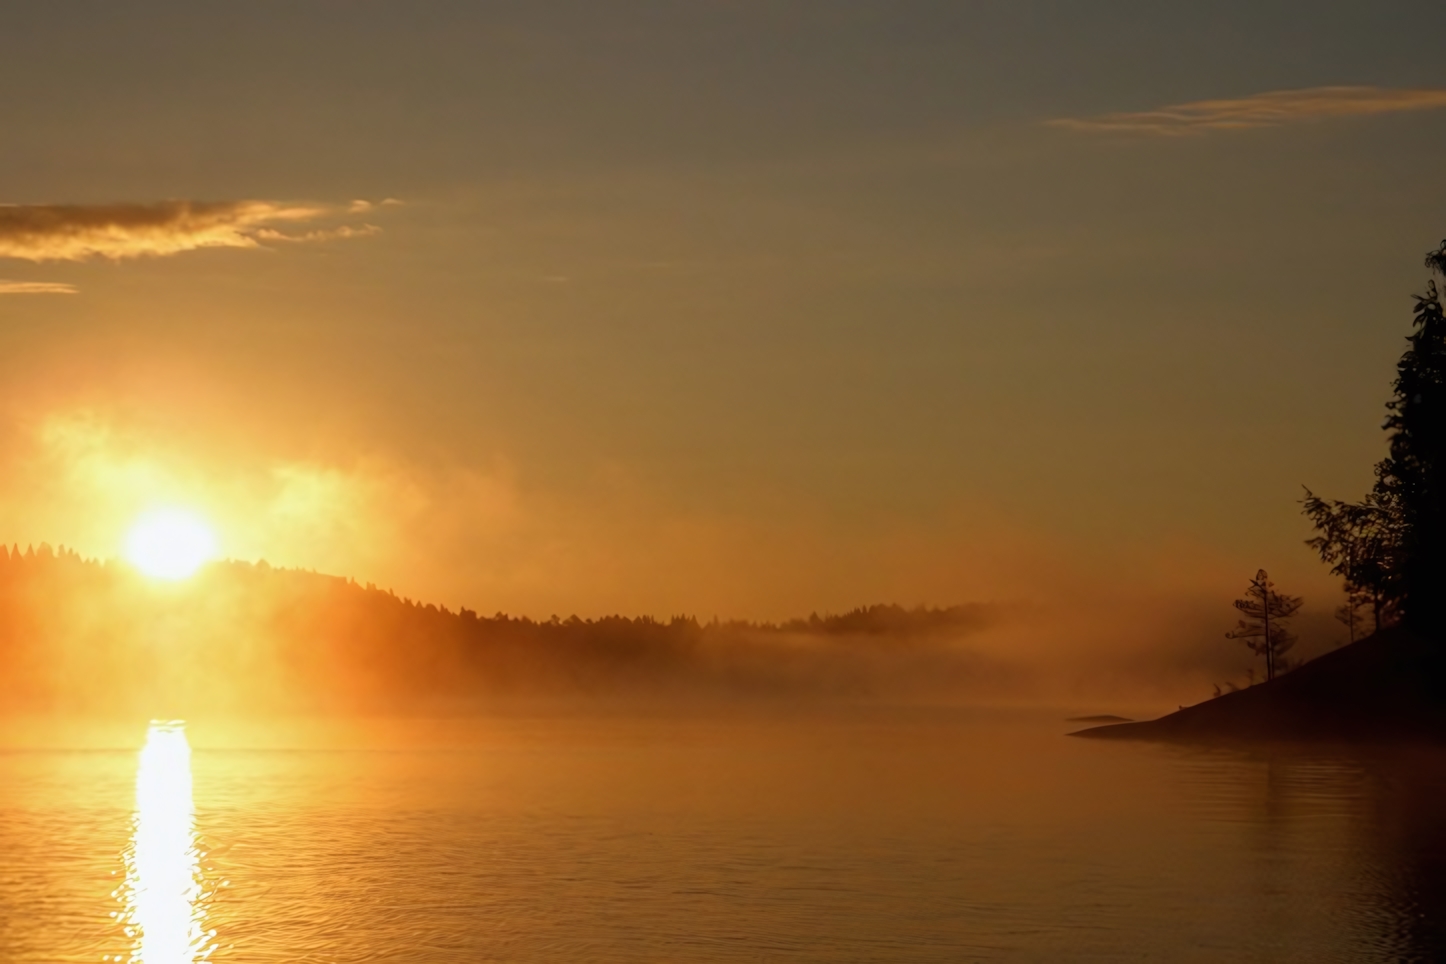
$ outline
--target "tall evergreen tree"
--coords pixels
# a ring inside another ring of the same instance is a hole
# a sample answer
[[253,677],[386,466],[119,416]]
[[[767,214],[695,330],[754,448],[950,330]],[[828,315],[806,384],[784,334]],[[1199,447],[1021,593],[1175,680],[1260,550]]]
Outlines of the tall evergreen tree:
[[[1377,630],[1401,618],[1423,635],[1446,640],[1446,318],[1434,278],[1423,295],[1416,296],[1414,328],[1400,362],[1384,428],[1389,433],[1390,455],[1375,466],[1377,482],[1362,503],[1321,500],[1307,489],[1304,510],[1318,532],[1308,543],[1345,580],[1348,597],[1363,593],[1370,598]],[[1446,277],[1446,243],[1427,255],[1426,266]]]
[[[1435,638],[1446,638],[1446,318],[1434,279],[1424,295],[1417,296],[1414,312],[1414,332],[1408,337],[1409,347],[1401,359],[1385,426],[1390,435],[1390,456],[1379,466],[1377,488],[1388,492],[1400,503],[1402,536],[1400,563],[1401,607],[1407,622],[1416,630]],[[1426,258],[1427,266],[1446,276],[1446,240]]]

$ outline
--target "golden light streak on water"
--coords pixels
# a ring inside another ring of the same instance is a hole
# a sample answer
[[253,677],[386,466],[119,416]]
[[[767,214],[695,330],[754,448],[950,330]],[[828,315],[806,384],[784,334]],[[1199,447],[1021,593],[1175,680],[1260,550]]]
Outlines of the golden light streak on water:
[[200,854],[194,824],[190,749],[183,721],[153,721],[139,758],[132,843],[126,855],[126,881],[120,892],[127,935],[133,940],[130,964],[191,964],[208,959],[214,947],[214,931],[205,930]]

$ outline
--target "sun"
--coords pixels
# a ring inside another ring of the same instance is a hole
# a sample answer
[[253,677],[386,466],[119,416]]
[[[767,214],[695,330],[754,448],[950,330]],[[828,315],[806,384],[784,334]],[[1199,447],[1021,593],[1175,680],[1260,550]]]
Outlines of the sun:
[[149,511],[140,517],[131,528],[126,540],[125,558],[144,574],[157,579],[178,580],[191,576],[205,563],[217,555],[217,543],[213,530],[199,515],[184,509],[164,508]]

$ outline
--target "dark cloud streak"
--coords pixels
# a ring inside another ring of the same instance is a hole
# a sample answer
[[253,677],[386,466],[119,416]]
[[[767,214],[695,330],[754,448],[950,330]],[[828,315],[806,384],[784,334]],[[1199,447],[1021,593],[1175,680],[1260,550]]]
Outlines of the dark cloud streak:
[[1239,98],[1197,101],[1144,111],[1113,113],[1091,117],[1058,119],[1047,122],[1050,126],[1087,133],[1123,133],[1176,136],[1224,130],[1240,130],[1335,118],[1446,108],[1446,89],[1391,89],[1361,86],[1334,86],[1266,92]]
[[81,261],[93,258],[121,259],[164,256],[205,248],[256,248],[266,241],[311,242],[368,236],[380,230],[372,225],[319,228],[296,234],[284,232],[282,226],[310,223],[343,212],[324,206],[253,200],[208,202],[174,200],[143,204],[127,203],[97,205],[0,205],[0,257],[34,261]]

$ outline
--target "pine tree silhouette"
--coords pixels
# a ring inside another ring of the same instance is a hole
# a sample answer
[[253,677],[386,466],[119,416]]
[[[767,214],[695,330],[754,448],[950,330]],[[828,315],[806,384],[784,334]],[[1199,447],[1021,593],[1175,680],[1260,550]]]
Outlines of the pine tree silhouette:
[[1244,597],[1232,604],[1245,615],[1234,630],[1226,633],[1227,638],[1242,639],[1253,652],[1265,658],[1267,682],[1290,667],[1283,655],[1295,644],[1296,636],[1287,630],[1286,621],[1298,612],[1303,602],[1301,598],[1284,595],[1276,591],[1266,571],[1261,569],[1251,581]]
[[[1393,494],[1401,506],[1403,535],[1401,559],[1401,608],[1410,626],[1432,637],[1446,636],[1446,490],[1446,385],[1446,319],[1435,282],[1431,281],[1425,294],[1417,297],[1414,312],[1415,331],[1408,338],[1410,346],[1398,364],[1398,373],[1385,427],[1390,433],[1390,456],[1382,463],[1378,485]],[[1427,256],[1427,265],[1446,276],[1446,240],[1439,249]]]

